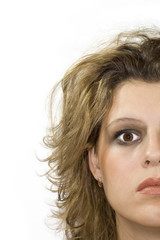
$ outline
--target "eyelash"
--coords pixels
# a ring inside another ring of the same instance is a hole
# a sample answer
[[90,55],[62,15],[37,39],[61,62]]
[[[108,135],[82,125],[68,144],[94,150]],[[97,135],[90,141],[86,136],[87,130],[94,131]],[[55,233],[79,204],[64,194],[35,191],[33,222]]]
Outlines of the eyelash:
[[[114,140],[117,140],[118,143],[122,145],[129,145],[133,144],[138,141],[140,140],[140,133],[139,133],[136,131],[132,129],[122,129],[124,130],[117,131],[114,136]],[[130,141],[126,141],[119,138],[122,137],[122,139],[124,134],[125,134],[132,134],[133,138],[132,140]],[[135,136],[136,134],[136,139],[133,139],[135,138],[134,134]]]

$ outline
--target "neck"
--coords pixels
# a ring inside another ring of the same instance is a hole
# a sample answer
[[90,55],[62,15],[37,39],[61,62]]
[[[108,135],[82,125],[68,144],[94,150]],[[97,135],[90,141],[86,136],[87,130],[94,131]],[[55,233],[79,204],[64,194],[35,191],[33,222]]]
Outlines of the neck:
[[118,240],[152,240],[159,240],[160,238],[160,227],[146,226],[141,225],[134,222],[128,220],[119,215],[116,216],[117,230],[118,236]]

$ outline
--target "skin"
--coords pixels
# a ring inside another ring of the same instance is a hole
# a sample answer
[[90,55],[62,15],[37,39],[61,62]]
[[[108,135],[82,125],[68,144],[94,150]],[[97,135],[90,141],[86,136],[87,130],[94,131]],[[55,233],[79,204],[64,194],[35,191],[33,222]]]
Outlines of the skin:
[[[138,185],[146,179],[150,177],[160,177],[160,90],[160,83],[146,83],[142,81],[134,80],[130,80],[118,86],[115,92],[112,107],[109,113],[103,120],[99,136],[97,152],[95,153],[94,149],[89,149],[89,164],[91,172],[97,180],[101,177],[106,196],[110,204],[116,213],[117,228],[118,234],[118,240],[160,240],[160,195],[148,195],[137,192]],[[117,137],[116,133],[125,129],[131,129],[129,133],[121,133]],[[127,140],[126,135],[129,139]]]

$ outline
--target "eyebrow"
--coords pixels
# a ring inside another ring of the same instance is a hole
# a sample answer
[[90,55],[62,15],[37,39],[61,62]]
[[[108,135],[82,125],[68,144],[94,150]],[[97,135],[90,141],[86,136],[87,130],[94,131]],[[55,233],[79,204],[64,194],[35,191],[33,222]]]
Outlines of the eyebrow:
[[141,123],[142,125],[142,121],[134,118],[120,118],[116,119],[109,123],[109,126],[108,124],[107,128],[111,126],[113,124],[121,122],[119,123],[123,122],[121,123],[126,122],[130,122],[134,123],[132,122],[137,123]]

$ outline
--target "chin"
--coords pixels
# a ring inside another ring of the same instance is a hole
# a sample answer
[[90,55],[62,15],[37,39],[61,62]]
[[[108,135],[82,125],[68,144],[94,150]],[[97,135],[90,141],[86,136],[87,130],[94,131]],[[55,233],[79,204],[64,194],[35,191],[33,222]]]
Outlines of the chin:
[[150,206],[143,208],[134,210],[134,212],[132,211],[125,212],[123,215],[123,212],[120,213],[116,213],[116,221],[121,225],[122,222],[125,222],[126,225],[131,224],[135,225],[135,227],[139,225],[139,226],[143,227],[152,228],[160,228],[160,208],[158,208],[154,206]]
[[147,206],[143,209],[142,209],[140,213],[141,213],[141,217],[139,216],[141,219],[142,217],[142,223],[144,223],[144,225],[154,227],[154,226],[156,227],[160,227],[160,204],[156,204],[156,202],[153,203]]
[[142,226],[147,227],[156,227],[160,228],[160,208],[158,212],[157,209],[152,209],[152,210],[150,209],[149,211],[145,212],[146,211],[142,212],[137,212],[137,215],[135,219],[134,218],[130,221],[132,221]]
[[141,220],[142,224],[143,225],[149,227],[160,227],[160,211],[159,214],[155,213],[148,213],[148,216],[143,216],[145,217]]

